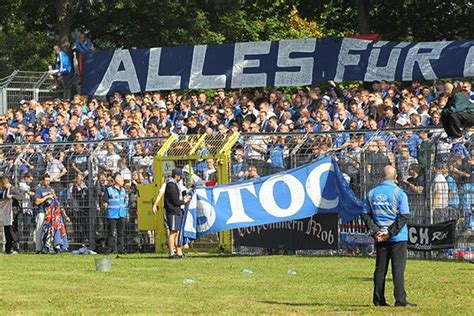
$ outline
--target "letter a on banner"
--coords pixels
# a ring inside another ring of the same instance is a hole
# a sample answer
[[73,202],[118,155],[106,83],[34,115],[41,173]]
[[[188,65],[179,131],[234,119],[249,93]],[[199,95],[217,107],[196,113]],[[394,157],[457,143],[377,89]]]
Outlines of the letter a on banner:
[[[127,82],[129,86],[130,92],[140,92],[141,90],[136,71],[133,61],[130,54],[129,50],[115,50],[111,61],[96,91],[96,95],[105,95],[108,93],[114,82]],[[123,70],[119,70],[121,65],[123,65]]]

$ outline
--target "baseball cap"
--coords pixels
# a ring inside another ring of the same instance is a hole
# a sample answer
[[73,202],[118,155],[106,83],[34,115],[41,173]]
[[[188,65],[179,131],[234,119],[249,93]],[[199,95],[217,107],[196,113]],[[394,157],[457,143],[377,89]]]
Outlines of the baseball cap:
[[330,101],[330,97],[327,95],[325,95],[321,98],[326,100],[329,101]]
[[175,127],[178,128],[182,128],[183,126],[183,122],[181,120],[177,120],[175,123]]

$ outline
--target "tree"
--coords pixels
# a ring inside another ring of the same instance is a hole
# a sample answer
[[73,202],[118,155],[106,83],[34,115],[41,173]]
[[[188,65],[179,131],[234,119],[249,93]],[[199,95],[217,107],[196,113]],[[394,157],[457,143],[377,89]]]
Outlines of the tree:
[[358,29],[360,34],[369,34],[370,32],[369,19],[369,0],[356,0],[357,13]]
[[56,41],[66,50],[70,49],[72,42],[72,33],[81,30],[87,31],[98,49],[108,49],[136,47],[141,48],[149,47],[273,40],[310,37],[333,36],[344,36],[362,33],[379,33],[386,40],[429,41],[446,39],[450,40],[474,38],[474,5],[469,1],[446,2],[438,0],[403,0],[399,1],[337,0],[306,1],[300,0],[264,0],[244,1],[222,0],[217,1],[201,0],[168,0],[164,1],[144,0],[1,0],[0,8],[0,76],[6,75],[15,69],[44,70],[53,59],[51,47]]

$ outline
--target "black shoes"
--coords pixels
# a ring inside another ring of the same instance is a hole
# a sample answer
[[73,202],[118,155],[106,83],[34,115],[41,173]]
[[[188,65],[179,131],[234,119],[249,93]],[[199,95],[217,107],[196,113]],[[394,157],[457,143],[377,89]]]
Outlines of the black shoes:
[[[396,302],[394,306],[399,307],[416,307],[417,305],[418,304],[408,302],[404,303],[400,303]],[[377,306],[383,307],[386,306],[391,306],[385,302],[381,303],[375,303],[374,301],[374,305]]]
[[395,306],[398,307],[416,307],[417,305],[418,304],[408,302],[404,303],[397,303],[399,302],[395,303]]

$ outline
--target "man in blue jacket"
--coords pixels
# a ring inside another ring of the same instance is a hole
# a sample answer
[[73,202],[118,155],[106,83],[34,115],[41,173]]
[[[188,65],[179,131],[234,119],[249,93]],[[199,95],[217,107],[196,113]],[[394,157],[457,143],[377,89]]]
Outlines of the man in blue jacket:
[[58,85],[58,81],[59,77],[67,76],[68,75],[72,73],[72,64],[70,59],[67,53],[62,50],[59,45],[55,45],[53,49],[56,55],[56,60],[54,69],[50,67],[49,73],[50,77],[50,78],[55,80],[55,84],[52,89],[56,89]]
[[[107,210],[107,215],[108,229],[107,240],[108,252],[112,252],[116,249],[119,254],[125,254],[124,243],[124,237],[125,221],[128,216],[128,194],[124,187],[124,180],[121,174],[117,174],[115,177],[113,186],[107,187],[105,194],[105,207]],[[118,247],[114,247],[116,243]],[[115,241],[117,238],[117,244]]]
[[416,304],[409,303],[406,298],[406,294],[404,286],[404,273],[406,264],[408,232],[407,223],[410,214],[407,194],[395,184],[397,177],[396,169],[392,166],[388,165],[383,170],[384,180],[376,187],[367,193],[363,216],[364,221],[376,240],[375,244],[376,254],[376,266],[374,274],[374,283],[373,302],[375,306],[388,306],[384,296],[385,286],[385,278],[387,273],[389,261],[392,260],[392,273],[394,286],[395,306],[416,306]]

